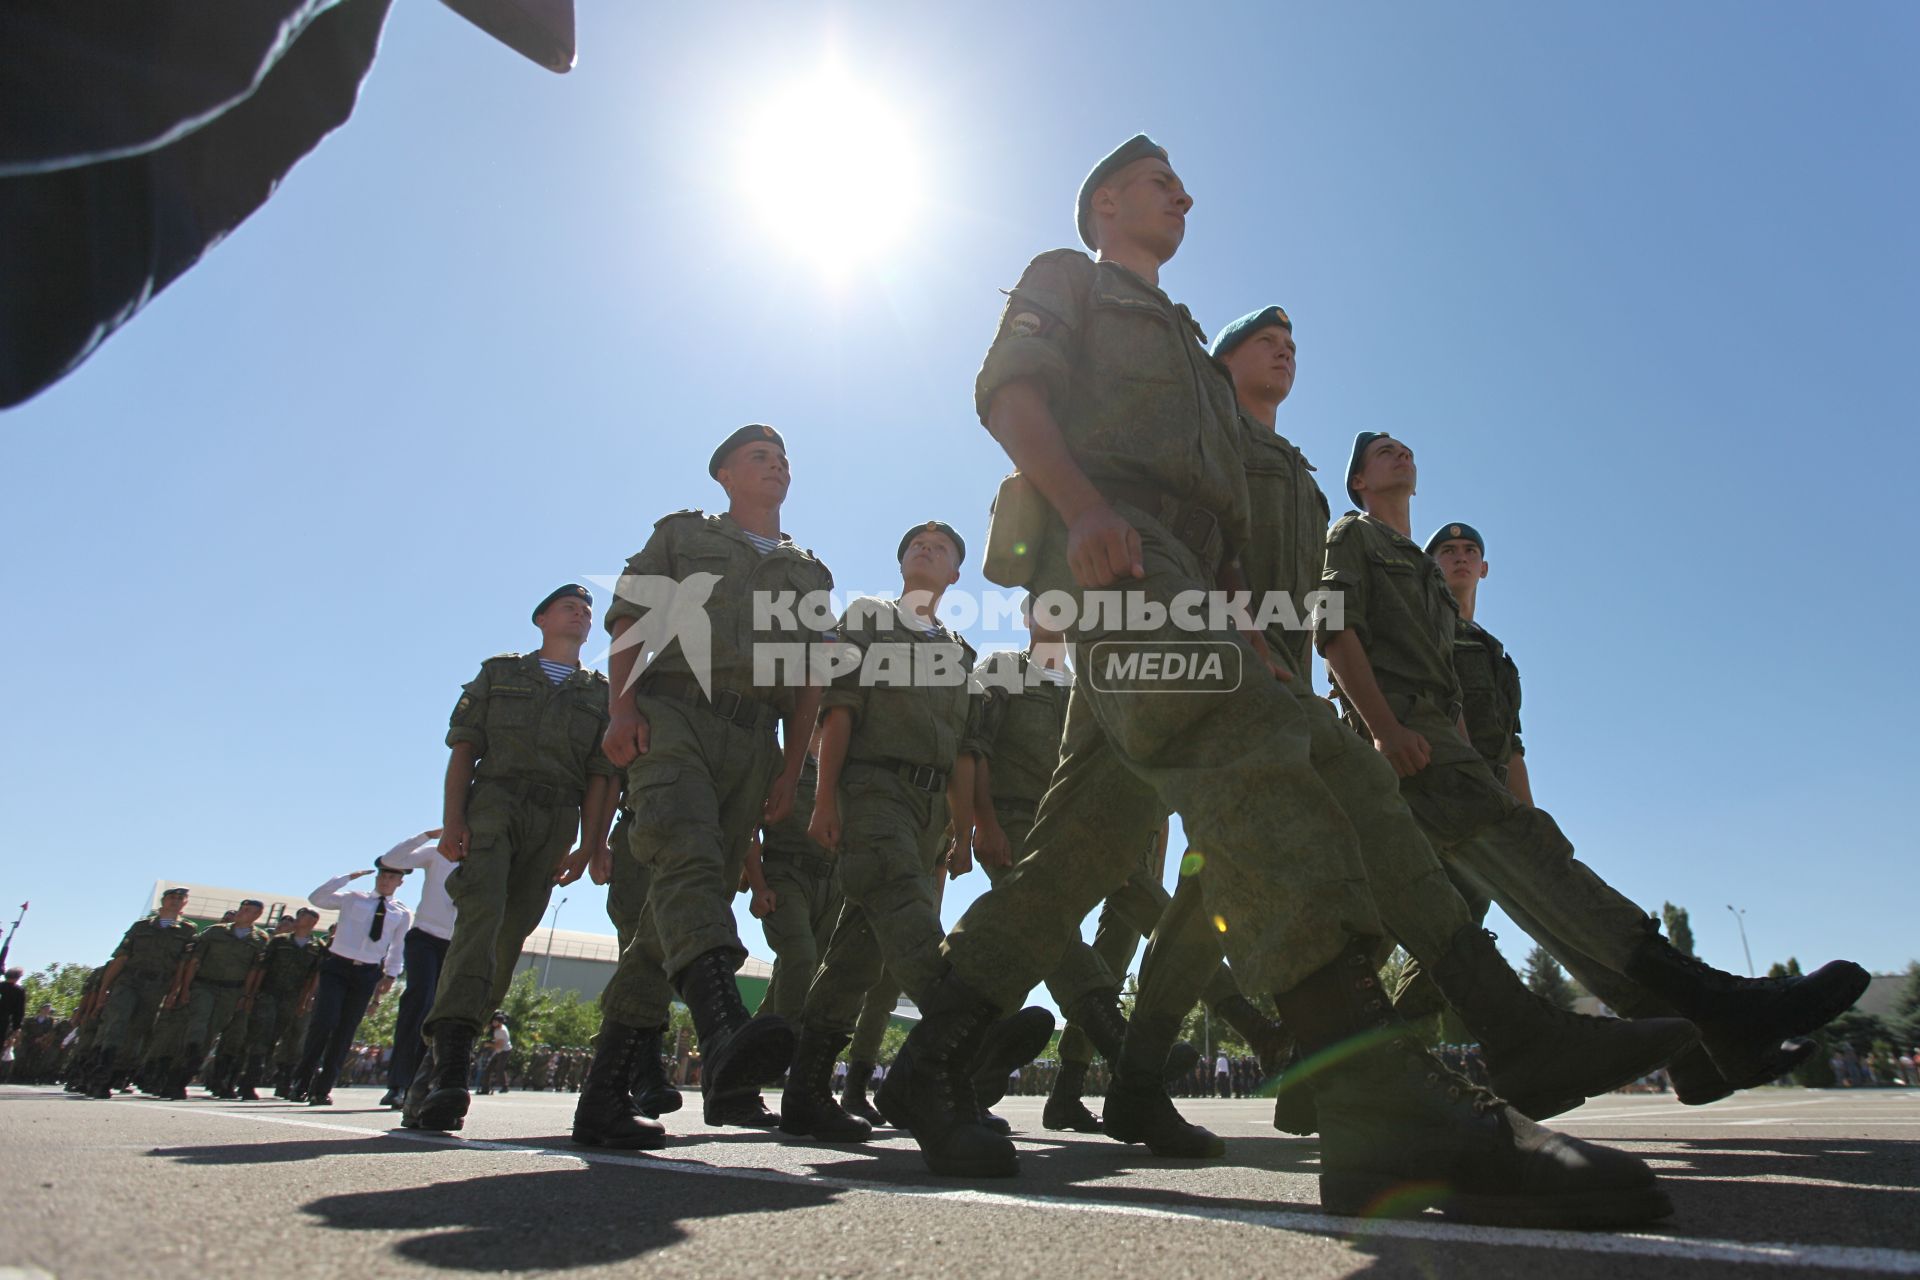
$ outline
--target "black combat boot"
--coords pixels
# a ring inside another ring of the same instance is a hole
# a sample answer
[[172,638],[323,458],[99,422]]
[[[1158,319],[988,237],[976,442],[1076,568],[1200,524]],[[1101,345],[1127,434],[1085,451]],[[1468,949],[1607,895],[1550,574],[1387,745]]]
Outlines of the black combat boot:
[[[1105,1061],[1117,1073],[1128,1031],[1128,1020],[1119,1011],[1117,991],[1102,989],[1083,994],[1071,1003],[1071,1007],[1063,1011],[1069,1023],[1080,1027]],[[1169,1047],[1159,1073],[1164,1083],[1170,1084],[1188,1074],[1201,1059],[1197,1048],[1169,1034],[1167,1041]]]
[[1649,1074],[1698,1038],[1697,1027],[1681,1018],[1618,1019],[1581,1016],[1562,1010],[1528,990],[1494,946],[1494,935],[1475,924],[1461,928],[1429,969],[1434,982],[1480,1041],[1492,1090],[1533,1120],[1545,1119]]
[[831,1085],[834,1064],[851,1039],[850,1035],[806,1027],[801,1032],[782,1098],[780,1129],[786,1133],[832,1143],[857,1143],[869,1140],[873,1127],[865,1120],[849,1114],[834,1101]]
[[641,1029],[636,1043],[629,1089],[634,1113],[655,1119],[679,1110],[683,1104],[682,1094],[668,1081],[662,1057],[665,1026]]
[[[972,1073],[976,1097],[983,1112],[997,1104],[1005,1095],[1012,1073],[1028,1065],[1045,1050],[1053,1035],[1054,1017],[1049,1011],[1036,1006],[1024,1009],[995,1023],[989,1030]],[[1001,1132],[1011,1132],[998,1117],[989,1117],[990,1126]]]
[[1298,1136],[1311,1136],[1318,1130],[1311,1080],[1307,1078],[1296,1052],[1290,1055],[1279,1075],[1275,1098],[1273,1125],[1277,1130]]
[[1086,1107],[1082,1099],[1089,1063],[1062,1061],[1043,1109],[1043,1127],[1049,1130],[1099,1134],[1103,1129],[1101,1120]]
[[[1677,1101],[1686,1106],[1706,1105],[1731,1095],[1737,1090],[1719,1071],[1703,1045],[1696,1043],[1678,1054],[1665,1066]],[[1815,1052],[1817,1045],[1811,1039],[1797,1038],[1781,1043],[1771,1064],[1755,1069],[1772,1071],[1771,1080],[1787,1076]]]
[[655,1119],[633,1115],[629,1090],[634,1056],[642,1050],[644,1031],[604,1018],[573,1116],[571,1139],[581,1145],[622,1149],[652,1149],[665,1145],[666,1131]]
[[1237,994],[1211,1007],[1212,1012],[1223,1019],[1252,1049],[1259,1062],[1263,1076],[1272,1077],[1280,1072],[1292,1048],[1292,1040],[1281,1024],[1270,1018],[1243,994]]
[[1297,1038],[1303,1058],[1301,1072],[1312,1080],[1321,1140],[1321,1204],[1332,1214],[1406,1216],[1435,1206],[1448,1216],[1476,1223],[1532,1227],[1613,1227],[1650,1221],[1671,1214],[1671,1206],[1648,1167],[1636,1157],[1542,1129],[1493,1095],[1453,1076],[1418,1044],[1385,995],[1371,959],[1373,941],[1354,938],[1337,959],[1276,999],[1283,1019]]
[[750,1017],[740,997],[735,976],[741,953],[729,948],[715,948],[698,957],[673,978],[675,988],[692,1013],[702,1057],[703,1112],[706,1124],[771,1128],[779,1123],[759,1099],[759,1088],[782,1080],[792,1062],[795,1034],[783,1019],[775,1015]]
[[1178,1019],[1157,1017],[1139,1012],[1128,1029],[1119,1058],[1109,1060],[1113,1073],[1103,1106],[1103,1131],[1112,1138],[1127,1144],[1141,1143],[1158,1156],[1201,1160],[1223,1156],[1225,1144],[1215,1133],[1183,1119],[1169,1096],[1165,1071],[1169,1056],[1166,1047],[1178,1032]]
[[402,1102],[400,1123],[402,1128],[415,1129],[420,1128],[420,1111],[431,1091],[433,1075],[433,1051],[430,1041],[422,1050],[414,1069],[414,1074]]
[[865,1121],[872,1127],[884,1127],[887,1122],[868,1100],[868,1090],[875,1068],[874,1062],[850,1062],[839,1100],[841,1108],[850,1115]]
[[1010,1177],[1018,1173],[1018,1157],[1011,1140],[983,1126],[971,1076],[982,1047],[999,1012],[948,969],[932,987],[921,1004],[922,1019],[903,1044],[877,1095],[878,1109],[894,1127],[910,1131],[932,1172],[959,1177]]
[[236,1099],[251,1102],[260,1100],[256,1087],[265,1069],[265,1056],[261,1054],[248,1055],[238,1080],[235,1093]]
[[292,1068],[281,1067],[275,1072],[275,1087],[273,1091],[275,1097],[286,1099],[290,1098],[293,1072]]
[[86,1097],[94,1099],[110,1099],[113,1095],[112,1085],[114,1070],[115,1051],[109,1048],[103,1048],[98,1050],[83,1092]]
[[1779,1077],[1782,1062],[1796,1057],[1783,1043],[1813,1033],[1853,1006],[1872,980],[1866,970],[1849,961],[1832,961],[1810,975],[1747,980],[1721,971],[1679,951],[1659,935],[1659,921],[1648,918],[1646,934],[1626,966],[1626,976],[1698,1026],[1702,1045],[1730,1091],[1754,1087]]
[[414,1115],[414,1122],[410,1127],[446,1132],[462,1129],[471,1101],[468,1085],[472,1048],[478,1032],[474,1028],[443,1019],[432,1027],[433,1070],[427,1093]]

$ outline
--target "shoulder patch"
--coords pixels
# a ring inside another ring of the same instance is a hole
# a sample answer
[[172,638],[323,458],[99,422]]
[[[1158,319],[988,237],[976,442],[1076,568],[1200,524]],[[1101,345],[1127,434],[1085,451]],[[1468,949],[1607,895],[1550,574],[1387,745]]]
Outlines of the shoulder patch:
[[700,508],[688,508],[671,512],[656,521],[654,527],[658,528],[672,521],[680,519],[694,519],[705,520],[711,518]]
[[484,661],[483,666],[498,663],[517,663],[523,659],[525,655],[519,652],[507,652],[494,655]]

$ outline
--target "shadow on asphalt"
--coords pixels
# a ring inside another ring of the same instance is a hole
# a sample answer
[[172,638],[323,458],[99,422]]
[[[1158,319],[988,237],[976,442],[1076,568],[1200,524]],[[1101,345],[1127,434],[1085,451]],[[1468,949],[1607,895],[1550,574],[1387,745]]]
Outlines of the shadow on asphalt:
[[[412,1232],[389,1246],[399,1256],[430,1266],[478,1272],[541,1271],[611,1264],[637,1258],[685,1239],[684,1222],[827,1205],[839,1197],[837,1188],[741,1179],[729,1183],[720,1195],[711,1180],[624,1166],[595,1164],[582,1168],[550,1169],[439,1182],[421,1188],[324,1196],[302,1207],[328,1227],[345,1231]],[[577,1216],[581,1206],[624,1205],[627,1212],[595,1212],[590,1219]]]

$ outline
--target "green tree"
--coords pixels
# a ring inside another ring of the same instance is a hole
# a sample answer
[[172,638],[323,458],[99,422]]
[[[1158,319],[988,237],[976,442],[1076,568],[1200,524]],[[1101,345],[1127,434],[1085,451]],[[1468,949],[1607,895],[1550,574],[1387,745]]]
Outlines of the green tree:
[[1661,914],[1670,944],[1685,955],[1696,955],[1694,937],[1690,924],[1689,912],[1684,908],[1666,901],[1662,906]]
[[1894,1005],[1890,1020],[1895,1034],[1909,1048],[1920,1044],[1920,959],[1909,962],[1906,982]]
[[56,1018],[70,1017],[78,1007],[86,980],[94,966],[76,963],[55,963],[38,972],[26,975],[22,983],[28,1016],[34,1016],[42,1003],[52,1004]]
[[396,981],[392,989],[365,1016],[356,1035],[357,1041],[383,1047],[390,1047],[393,1042],[399,1004],[405,988],[405,977]]
[[1571,1010],[1575,999],[1574,989],[1560,965],[1544,946],[1536,946],[1527,957],[1525,977],[1528,988],[1542,998],[1562,1009]]

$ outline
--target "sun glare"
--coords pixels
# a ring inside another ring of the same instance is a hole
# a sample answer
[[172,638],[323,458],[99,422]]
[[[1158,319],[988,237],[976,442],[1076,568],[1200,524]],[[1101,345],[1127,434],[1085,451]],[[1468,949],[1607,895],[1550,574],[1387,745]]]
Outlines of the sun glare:
[[911,132],[896,106],[840,72],[829,71],[773,94],[748,124],[742,177],[747,197],[768,233],[833,277],[859,264],[873,261],[905,240],[920,203],[920,176]]

